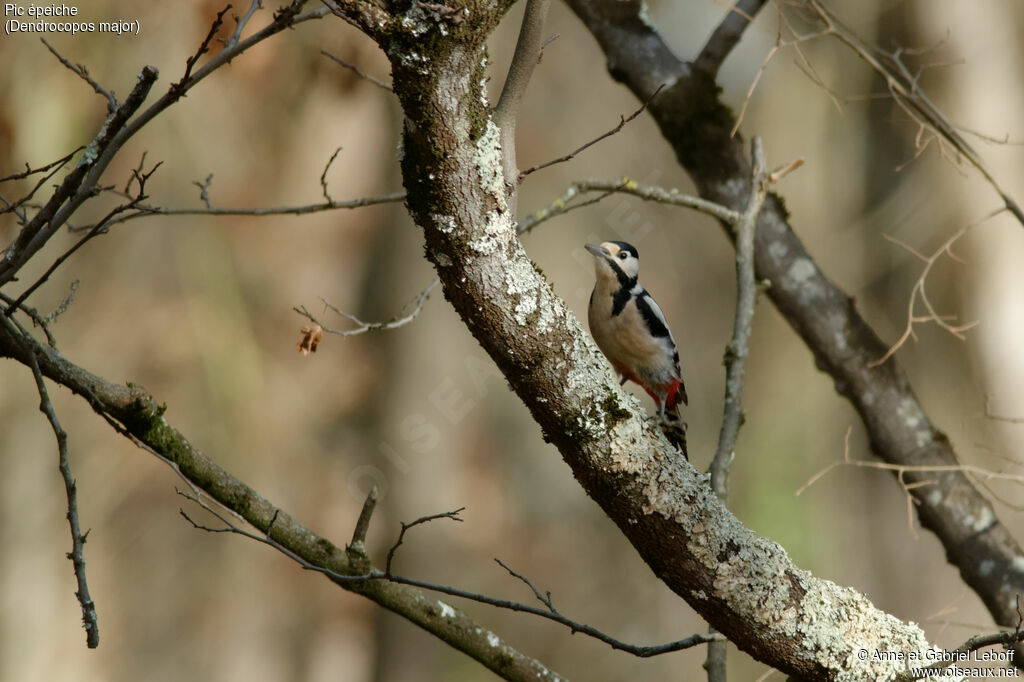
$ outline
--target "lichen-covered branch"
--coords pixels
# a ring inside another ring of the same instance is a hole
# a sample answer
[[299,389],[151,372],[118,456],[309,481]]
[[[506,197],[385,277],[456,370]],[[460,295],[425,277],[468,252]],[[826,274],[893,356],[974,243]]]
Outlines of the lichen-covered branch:
[[183,97],[192,87],[251,47],[286,29],[303,22],[321,18],[329,13],[328,7],[320,7],[304,13],[300,12],[308,0],[295,0],[275,12],[272,22],[249,37],[223,49],[197,69],[193,69],[204,50],[203,46],[187,63],[185,75],[154,103],[136,115],[157,79],[158,71],[149,65],[141,70],[135,86],[125,100],[108,117],[101,129],[86,148],[74,169],[67,175],[58,188],[31,219],[27,220],[14,241],[0,253],[0,286],[15,278],[20,268],[47,243],[77,210],[98,191],[100,179],[113,158],[127,141],[154,118]]
[[[66,387],[85,399],[98,413],[114,423],[124,434],[170,463],[185,479],[296,556],[311,564],[341,575],[358,576],[373,570],[360,547],[343,549],[314,533],[222,468],[196,447],[163,417],[165,408],[138,386],[113,384],[72,363],[57,352],[39,343],[19,330],[12,321],[0,316],[0,357],[10,357],[30,367],[36,362],[41,374]],[[564,679],[538,661],[522,654],[464,613],[411,586],[384,581],[340,581],[334,581],[346,589],[364,596],[413,623],[484,665],[506,680],[527,681]]]
[[[813,352],[817,366],[833,378],[837,391],[851,402],[863,419],[873,451],[888,463],[911,466],[957,465],[959,461],[947,437],[933,425],[895,358],[878,367],[876,362],[888,349],[856,309],[853,300],[823,274],[791,228],[780,199],[769,194],[759,220],[755,244],[756,275],[772,283],[766,294]],[[610,74],[643,100],[657,84],[670,80],[674,83],[650,107],[651,114],[704,198],[740,211],[749,196],[750,168],[744,157],[741,138],[730,135],[735,118],[720,100],[716,82],[674,55],[654,28],[644,20],[641,1],[594,0],[566,0],[597,40],[607,58]],[[961,471],[952,470],[939,474],[907,474],[908,482],[930,479],[931,485],[911,489],[922,525],[935,533],[945,548],[947,559],[958,567],[965,582],[982,598],[997,624],[1016,622],[1016,595],[1024,590],[1024,553],[987,500]]]
[[727,14],[716,28],[694,62],[695,68],[704,72],[713,78],[717,73],[723,62],[738,42],[753,19],[767,0],[739,0],[728,10]]
[[[928,646],[920,629],[877,610],[861,594],[818,579],[793,565],[781,547],[752,533],[735,519],[695,470],[677,454],[615,378],[577,320],[533,266],[519,241],[503,177],[499,132],[484,104],[481,83],[486,32],[452,33],[440,19],[414,42],[390,36],[388,47],[396,92],[405,114],[402,168],[410,214],[424,233],[427,256],[437,270],[446,297],[526,405],[546,438],[557,447],[585,490],[613,520],[660,579],[731,640],[762,661],[802,678],[882,678],[899,670],[892,662],[861,662],[849,654],[859,648],[916,651]],[[409,58],[414,49],[422,59]]]

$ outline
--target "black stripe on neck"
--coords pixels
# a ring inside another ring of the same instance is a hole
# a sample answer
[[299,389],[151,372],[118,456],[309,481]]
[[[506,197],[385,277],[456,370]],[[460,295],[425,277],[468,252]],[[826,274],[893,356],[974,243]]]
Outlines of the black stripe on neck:
[[611,295],[611,316],[613,317],[625,310],[627,304],[633,296],[632,287],[628,286],[625,286]]
[[613,259],[607,257],[606,259],[614,273],[615,273],[621,289],[628,290],[632,289],[637,284],[637,277],[630,278],[626,274]]

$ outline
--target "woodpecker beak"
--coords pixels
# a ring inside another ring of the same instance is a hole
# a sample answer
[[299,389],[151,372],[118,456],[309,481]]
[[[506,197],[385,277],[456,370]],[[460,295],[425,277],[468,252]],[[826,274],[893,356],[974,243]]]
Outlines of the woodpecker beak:
[[587,243],[585,246],[586,250],[596,257],[610,257],[610,253],[605,247],[598,245]]

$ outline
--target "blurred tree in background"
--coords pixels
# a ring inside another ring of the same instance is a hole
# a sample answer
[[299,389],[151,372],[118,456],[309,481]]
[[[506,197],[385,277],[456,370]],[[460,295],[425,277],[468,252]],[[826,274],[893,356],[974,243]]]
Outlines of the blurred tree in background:
[[[639,659],[547,620],[377,580],[337,587],[251,540],[198,531],[176,511],[210,527],[223,525],[176,491],[225,504],[289,549],[314,548],[304,561],[355,570],[366,556],[381,571],[403,522],[465,506],[458,524],[441,519],[409,529],[394,557],[394,573],[546,608],[493,557],[530,580],[564,615],[627,642],[645,645],[684,639],[723,615],[681,589],[608,504],[580,453],[621,447],[538,416],[537,398],[565,398],[535,376],[579,357],[574,350],[542,358],[540,371],[493,360],[502,332],[489,317],[467,333],[466,292],[445,279],[443,232],[428,210],[450,200],[446,175],[409,171],[448,160],[418,157],[435,126],[415,98],[457,73],[436,71],[451,45],[486,46],[488,102],[499,102],[526,3],[371,3],[336,3],[352,26],[317,4],[232,8],[208,37],[222,4],[150,5],[100,1],[79,7],[77,20],[138,22],[138,34],[8,32],[0,43],[0,203],[0,312],[0,468],[0,680],[455,680],[484,678],[473,643],[444,626],[447,603],[516,652],[486,665],[538,664],[581,681],[704,677],[705,646]],[[922,626],[930,643],[952,648],[971,636],[1017,626],[1015,597],[1023,586],[1018,458],[1024,366],[1019,357],[1022,230],[1012,211],[1022,183],[1019,137],[1022,8],[1008,0],[977,7],[951,1],[870,2],[836,9],[845,24],[816,2],[649,3],[571,0],[551,5],[540,38],[551,36],[514,118],[518,169],[539,165],[592,141],[648,101],[645,113],[572,159],[498,188],[488,201],[513,201],[520,222],[552,206],[573,182],[595,178],[676,189],[742,211],[750,192],[749,135],[762,137],[770,168],[801,157],[806,163],[776,183],[760,217],[757,267],[768,283],[754,317],[743,399],[746,417],[730,470],[729,510],[756,535],[778,542],[802,570],[866,594],[877,609]],[[617,192],[523,234],[525,252],[568,308],[582,317],[594,276],[583,242],[626,238],[641,252],[644,279],[673,325],[689,393],[690,460],[706,471],[719,440],[724,394],[722,355],[732,333],[736,297],[733,248],[711,216]],[[40,411],[33,364],[46,376],[54,413],[65,432],[101,646],[83,647],[66,512],[53,431]],[[315,356],[296,353],[304,308],[330,328],[360,329],[320,301],[370,322],[409,317],[405,325],[343,337],[326,333]],[[755,641],[735,638],[727,653],[731,679],[756,679],[775,667],[812,676],[799,658],[767,659]],[[344,548],[372,486],[379,496],[361,554],[308,543],[292,520]],[[467,140],[484,139],[478,81],[464,81]],[[199,450],[278,507],[261,506],[204,462]],[[46,208],[75,169],[100,168],[58,203]],[[124,137],[104,148],[104,121],[120,107]],[[80,64],[113,102],[62,65],[40,37],[73,66]],[[631,425],[651,402],[637,390],[642,403],[622,402]],[[48,325],[60,355],[32,319],[58,311]],[[646,432],[637,453],[661,452],[656,434]],[[137,449],[132,440],[174,462],[187,477]],[[109,383],[101,385],[59,363],[64,358]],[[336,61],[383,81],[395,75],[395,94]],[[257,214],[256,209],[302,206],[319,210]],[[459,235],[487,227],[458,217]],[[47,271],[84,237],[89,237],[52,274]],[[343,203],[367,197],[382,199],[356,209]],[[64,165],[39,170],[77,149]],[[440,272],[443,285],[420,296]]]

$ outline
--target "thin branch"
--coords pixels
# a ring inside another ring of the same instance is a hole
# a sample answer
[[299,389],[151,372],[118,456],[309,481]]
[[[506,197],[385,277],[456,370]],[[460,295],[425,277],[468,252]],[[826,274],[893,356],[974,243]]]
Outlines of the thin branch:
[[40,399],[39,409],[47,418],[55,435],[58,447],[59,469],[63,479],[67,500],[67,508],[66,517],[69,523],[72,540],[72,551],[66,555],[72,562],[78,587],[76,595],[82,610],[83,625],[87,635],[87,647],[96,648],[99,644],[98,620],[95,604],[90,595],[87,582],[83,549],[87,533],[83,535],[80,528],[77,501],[77,487],[71,472],[68,450],[68,438],[59,421],[49,397],[38,361],[31,349],[28,354]]
[[[754,239],[758,216],[767,195],[768,171],[761,139],[755,135],[751,142],[752,172],[750,193],[746,208],[739,221],[733,224],[735,235],[735,262],[737,285],[737,299],[735,308],[733,333],[725,353],[726,376],[724,410],[718,443],[709,471],[711,488],[723,503],[727,502],[730,467],[735,455],[735,447],[739,432],[744,420],[742,401],[745,367],[758,291],[754,268]],[[716,642],[709,645],[704,665],[709,682],[726,682],[726,642]]]
[[[470,656],[506,679],[521,682],[544,680],[558,682],[564,679],[538,661],[516,650],[461,611],[442,618],[434,618],[437,602],[420,590],[386,584],[370,589],[362,588],[360,579],[344,580],[345,574],[361,570],[350,555],[296,521],[221,467],[193,445],[163,417],[165,406],[157,405],[152,397],[136,386],[111,383],[70,362],[58,353],[43,346],[21,329],[16,320],[0,316],[0,356],[11,357],[28,366],[30,353],[35,353],[43,375],[81,395],[112,428],[172,468],[218,517],[231,524],[234,517],[268,533],[268,537],[252,536],[299,562],[316,562],[341,587],[367,597]],[[210,502],[223,506],[224,511],[217,510]]]
[[23,179],[35,174],[45,172],[56,167],[57,170],[65,164],[79,151],[83,150],[83,146],[79,146],[71,152],[63,157],[38,168],[32,168],[27,162],[25,165],[26,170],[5,176],[0,178],[0,183],[14,180]]
[[[918,323],[934,322],[961,341],[965,339],[964,332],[977,325],[977,321],[956,325],[950,323],[951,316],[938,315],[927,295],[926,282],[932,268],[944,253],[956,260],[951,251],[953,244],[975,227],[1008,210],[1005,206],[991,212],[981,218],[959,228],[930,255],[926,256],[910,246],[890,235],[883,234],[884,238],[906,250],[915,257],[924,262],[924,268],[913,286],[907,306],[907,323],[901,336],[880,358],[872,363],[872,368],[881,365],[894,355],[914,334],[914,325]],[[923,316],[915,315],[916,302],[919,298],[928,313]]]
[[494,561],[507,571],[512,576],[518,579],[527,585],[534,594],[537,599],[546,606],[551,613],[559,615],[557,610],[553,604],[550,591],[546,591],[543,596],[529,579],[513,570],[498,558],[494,558]]
[[[824,30],[802,34],[796,32],[785,17],[780,3],[778,9],[778,23],[775,43],[765,56],[756,74],[749,87],[729,136],[735,136],[741,125],[758,84],[777,53],[786,48],[793,47],[798,56],[798,64],[803,65],[804,72],[817,84],[823,87],[835,104],[841,110],[838,100],[830,90],[824,86],[824,81],[816,72],[813,67],[800,48],[800,44],[828,35],[828,31]],[[788,31],[785,35],[790,37],[784,37],[784,26]]]
[[390,581],[448,594],[504,609],[536,615],[569,627],[573,633],[581,633],[608,644],[611,648],[625,652],[641,658],[646,658],[682,650],[705,643],[724,640],[723,635],[716,633],[697,633],[682,640],[654,646],[639,646],[626,643],[616,639],[591,626],[574,621],[551,611],[515,602],[488,597],[451,587],[400,576],[389,576]]
[[978,466],[965,464],[947,465],[906,465],[866,460],[854,460],[849,457],[849,440],[852,429],[848,429],[845,437],[844,454],[843,458],[828,465],[809,478],[794,494],[798,496],[832,470],[841,466],[851,466],[889,471],[894,472],[900,477],[907,473],[949,473],[954,472],[974,475],[983,480],[1002,480],[1024,486],[1024,475],[1013,474],[1005,472],[994,471]]
[[141,167],[132,171],[134,179],[138,184],[138,192],[135,198],[126,204],[118,206],[113,209],[74,244],[59,256],[55,260],[45,272],[30,286],[4,311],[4,315],[9,317],[14,311],[19,306],[35,291],[72,255],[86,243],[95,237],[108,231],[112,219],[119,214],[133,210],[137,210],[137,206],[147,198],[145,191],[145,183],[160,166],[163,162],[159,162],[147,173],[141,173]]
[[717,72],[728,55],[739,41],[743,33],[763,6],[768,0],[738,0],[712,34],[702,50],[693,63],[695,69],[705,72],[713,79],[717,76]]
[[[388,567],[384,572],[372,569],[360,575],[345,575],[312,563],[295,554],[272,538],[269,531],[263,536],[242,529],[224,515],[206,503],[200,495],[192,495],[178,490],[179,494],[197,503],[223,523],[223,527],[211,527],[193,520],[183,509],[179,512],[194,528],[208,532],[237,534],[269,546],[289,557],[305,570],[321,573],[337,583],[343,584],[380,580],[458,597],[498,608],[539,616],[568,627],[572,633],[581,633],[604,642],[614,649],[644,658],[678,651],[705,643],[723,641],[723,636],[719,634],[695,634],[685,639],[654,646],[639,646],[620,641],[591,626],[571,620],[557,612],[550,604],[550,596],[545,600],[527,579],[513,571],[500,561],[495,560],[514,576],[527,583],[548,609],[543,609],[520,603],[486,596],[452,587],[392,574]],[[426,516],[407,524],[403,523],[399,537],[388,553],[387,564],[389,568],[395,550],[402,542],[405,532],[414,526],[441,518],[449,518],[458,521],[459,510]]]
[[620,116],[620,121],[616,126],[579,147],[568,154],[529,168],[519,173],[518,177],[520,181],[534,172],[572,159],[580,153],[601,141],[621,131],[627,123],[632,121],[645,111],[651,102],[664,88],[663,83],[644,101],[641,107],[627,117]]
[[[557,199],[548,206],[524,218],[517,227],[519,234],[529,232],[540,224],[575,209],[597,202],[613,193],[630,194],[646,201],[689,208],[705,213],[717,219],[732,225],[738,224],[743,214],[716,203],[694,196],[682,194],[678,190],[651,186],[641,186],[631,179],[625,178],[616,181],[602,180],[587,180],[575,182]],[[573,203],[578,197],[591,192],[599,192],[604,193],[595,199],[577,203]]]
[[364,544],[370,521],[377,502],[379,493],[376,484],[371,489],[366,498],[354,529],[350,546],[361,548]]
[[332,11],[324,5],[308,12],[300,13],[307,0],[294,0],[290,4],[275,12],[273,21],[266,27],[232,47],[224,49],[206,63],[170,88],[160,99],[129,122],[130,118],[141,105],[157,77],[157,69],[147,66],[142,70],[135,88],[117,110],[107,120],[97,135],[87,147],[82,159],[42,209],[27,223],[14,242],[0,254],[0,285],[10,281],[24,263],[41,248],[85,201],[96,194],[99,178],[124,143],[155,117],[176,102],[192,88],[216,70],[253,46],[282,31],[303,22],[321,18]]
[[543,28],[551,0],[527,0],[516,46],[500,97],[492,115],[492,120],[499,130],[503,159],[502,165],[505,182],[512,190],[511,195],[515,195],[516,178],[520,177],[516,160],[516,125],[520,106],[535,67],[540,60],[543,47]]
[[96,93],[106,98],[108,115],[114,113],[119,105],[113,93],[100,86],[89,74],[85,66],[80,64],[75,65],[65,58],[44,38],[40,38],[41,41],[56,58],[66,67],[92,87]]
[[380,88],[393,93],[393,89],[391,85],[364,72],[354,65],[339,58],[331,54],[324,50],[321,50],[321,54],[336,62],[343,67],[352,71],[358,76],[366,80]]
[[47,319],[35,309],[24,304],[18,304],[15,299],[0,292],[0,301],[15,307],[25,313],[32,321],[34,326],[41,328],[46,336],[48,345],[52,348],[57,348],[56,340],[49,328]]
[[[388,194],[343,201],[329,201],[315,204],[261,208],[222,208],[210,206],[203,208],[168,208],[146,204],[138,204],[138,212],[122,215],[108,222],[108,227],[141,218],[152,216],[191,216],[195,215],[264,217],[282,215],[305,215],[334,210],[353,209],[374,205],[402,202],[405,198],[405,192],[397,192]],[[92,225],[87,225],[77,229],[90,229]],[[202,188],[202,183],[195,183]],[[208,201],[208,195],[203,198]]]
[[466,508],[462,506],[456,510],[429,515],[421,517],[410,523],[401,522],[401,530],[396,541],[389,550],[387,554],[385,566],[384,577],[392,580],[393,576],[391,570],[392,562],[396,551],[403,542],[405,534],[408,530],[416,526],[435,520],[445,518],[459,522],[464,521],[457,515]]
[[177,94],[183,94],[187,88],[191,77],[193,69],[203,54],[207,53],[214,38],[223,24],[224,15],[232,8],[232,4],[227,4],[222,10],[218,12],[206,36],[195,53],[187,58],[185,71],[181,79],[170,88],[170,92]]
[[814,11],[824,24],[827,31],[847,46],[884,79],[895,101],[922,127],[934,133],[939,141],[947,143],[982,175],[1003,201],[1006,209],[1011,212],[1020,223],[1024,226],[1024,212],[1015,200],[1004,190],[978,154],[960,134],[949,120],[934,104],[919,86],[918,75],[911,74],[901,60],[899,52],[888,53],[875,46],[868,45],[842,24],[836,16],[818,0],[806,0],[807,5]]
[[0,215],[5,213],[12,212],[17,216],[19,225],[25,226],[28,222],[27,217],[24,211],[18,209],[32,199],[38,189],[53,177],[56,173],[60,171],[75,154],[84,148],[79,146],[69,154],[40,168],[32,169],[26,162],[26,171],[19,173],[13,174],[0,179],[0,183],[11,180],[21,179],[37,173],[49,171],[45,176],[38,180],[34,187],[25,195],[12,202],[7,200],[0,196],[0,200],[4,201],[5,207],[0,211]]
[[240,18],[234,16],[236,23],[236,28],[231,37],[224,43],[226,47],[232,47],[238,44],[244,29],[256,11],[263,8],[263,0],[252,0],[246,13]]
[[749,342],[758,289],[754,271],[754,238],[758,216],[767,195],[767,181],[768,171],[760,138],[755,136],[751,141],[753,174],[747,207],[740,220],[735,224],[736,242],[735,257],[737,284],[737,300],[735,309],[733,334],[725,352],[726,378],[724,413],[717,448],[709,470],[713,490],[723,501],[727,499],[729,466],[733,458],[739,430],[744,420],[742,398],[746,359],[749,352]]
[[386,322],[366,322],[353,315],[342,310],[322,298],[325,309],[329,309],[338,315],[353,322],[357,325],[354,329],[343,330],[332,328],[325,325],[303,306],[296,307],[292,309],[320,327],[323,332],[344,336],[351,336],[360,335],[370,331],[395,329],[410,323],[418,316],[431,292],[439,283],[439,279],[435,278],[417,297],[410,312],[404,315],[400,315]]
[[328,172],[331,166],[342,149],[339,145],[331,156],[326,164],[320,177],[320,184],[322,189],[322,193],[328,204],[333,203],[333,198],[329,195],[328,184],[326,178]]

